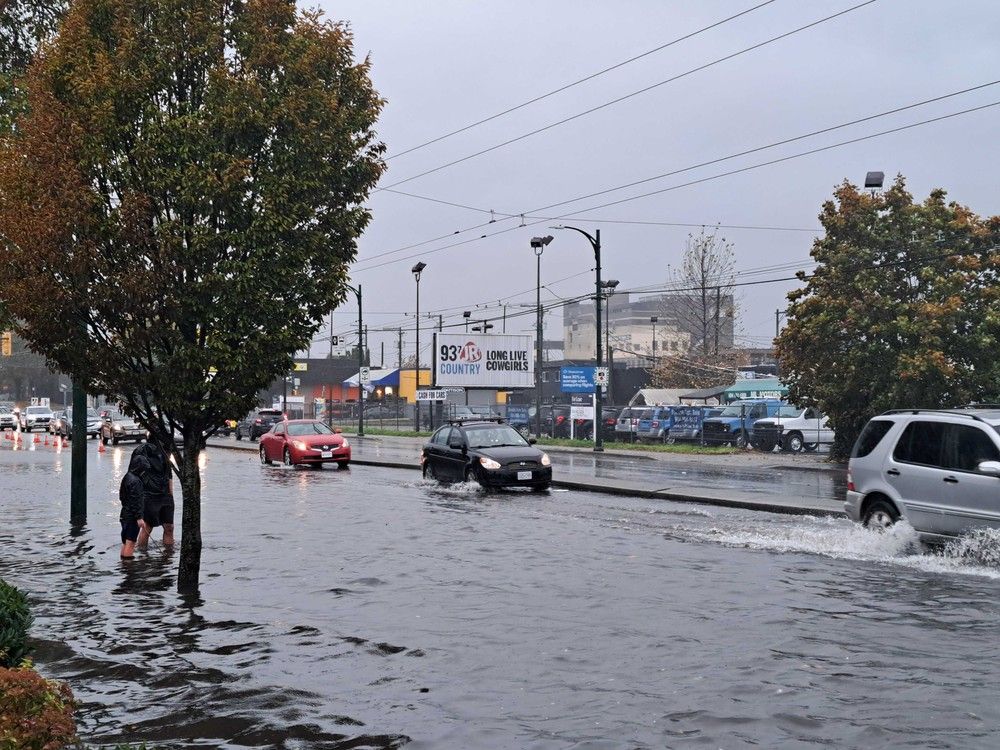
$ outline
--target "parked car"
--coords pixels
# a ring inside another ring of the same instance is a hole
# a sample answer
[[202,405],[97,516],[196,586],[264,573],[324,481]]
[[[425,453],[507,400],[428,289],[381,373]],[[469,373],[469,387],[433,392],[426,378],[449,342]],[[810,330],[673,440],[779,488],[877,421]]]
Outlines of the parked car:
[[614,439],[619,442],[634,442],[640,416],[646,407],[640,407],[632,406],[622,408],[616,418],[616,422],[614,430]]
[[140,442],[146,438],[146,430],[140,426],[133,418],[123,414],[115,408],[103,408],[98,412],[101,420],[99,435],[102,442],[106,446],[109,442],[113,445],[126,441],[133,441]]
[[11,407],[5,406],[0,406],[0,430],[15,429],[18,425],[18,419]]
[[815,451],[820,444],[829,444],[833,442],[834,432],[830,427],[827,418],[813,407],[803,408],[791,406],[782,406],[775,416],[758,420],[754,423],[752,444],[754,448],[770,453],[776,446],[787,452]]
[[741,448],[748,446],[752,438],[754,424],[757,420],[774,416],[785,403],[776,399],[748,399],[729,403],[717,416],[705,419],[702,426],[704,443],[717,445],[726,444]]
[[262,464],[269,465],[273,462],[280,461],[288,466],[299,465],[309,465],[320,466],[325,463],[336,463],[339,468],[347,468],[351,459],[351,447],[349,441],[341,434],[319,420],[298,420],[280,421],[272,425],[271,429],[260,437],[259,455]]
[[559,438],[570,438],[570,405],[556,404],[543,409],[542,432],[550,437]]
[[890,411],[870,420],[857,439],[849,462],[845,511],[850,518],[870,528],[884,529],[903,519],[926,541],[942,541],[979,528],[1000,529],[1000,408],[971,408],[966,409]]
[[25,432],[31,432],[36,428],[45,430],[54,415],[51,409],[45,406],[28,406],[20,412],[20,429]]
[[666,437],[666,442],[672,443],[680,441],[688,441],[701,442],[704,420],[719,416],[723,411],[725,407],[713,406],[693,406],[681,405],[673,408],[673,420]]
[[476,421],[457,421],[439,428],[422,448],[421,461],[423,476],[445,482],[476,481],[485,488],[519,486],[541,491],[548,490],[552,477],[551,462],[548,455],[533,445],[534,439],[526,439],[515,429],[500,419]]
[[674,408],[669,406],[655,406],[644,409],[640,416],[636,431],[636,439],[641,442],[666,442],[674,419]]
[[396,407],[381,405],[368,406],[364,411],[364,416],[365,420],[377,420],[402,418],[403,414],[401,409]]
[[281,409],[271,408],[260,408],[249,414],[242,420],[238,422],[235,431],[235,437],[237,441],[241,440],[245,437],[252,441],[257,439],[264,434],[270,431],[274,424],[284,420],[284,414]]

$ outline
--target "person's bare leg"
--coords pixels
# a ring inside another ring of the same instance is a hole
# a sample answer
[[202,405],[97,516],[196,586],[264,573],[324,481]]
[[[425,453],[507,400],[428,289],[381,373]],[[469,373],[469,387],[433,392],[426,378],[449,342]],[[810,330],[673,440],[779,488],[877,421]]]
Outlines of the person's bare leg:
[[140,530],[136,544],[137,547],[144,548],[148,545],[148,541],[150,536],[150,529],[144,521],[139,521]]
[[163,544],[168,545],[174,544],[174,524],[163,524],[164,535],[163,536]]
[[123,544],[121,551],[121,559],[130,559],[134,556],[134,552],[136,544],[137,543],[131,540],[126,540]]

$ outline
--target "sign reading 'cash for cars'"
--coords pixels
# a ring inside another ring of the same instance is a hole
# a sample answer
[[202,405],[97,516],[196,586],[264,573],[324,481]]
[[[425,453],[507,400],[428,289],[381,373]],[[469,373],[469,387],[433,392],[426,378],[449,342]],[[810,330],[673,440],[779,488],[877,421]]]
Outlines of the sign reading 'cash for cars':
[[533,338],[529,335],[485,334],[457,334],[435,333],[434,354],[434,386],[460,386],[472,388],[496,388],[505,389],[534,387],[534,371]]

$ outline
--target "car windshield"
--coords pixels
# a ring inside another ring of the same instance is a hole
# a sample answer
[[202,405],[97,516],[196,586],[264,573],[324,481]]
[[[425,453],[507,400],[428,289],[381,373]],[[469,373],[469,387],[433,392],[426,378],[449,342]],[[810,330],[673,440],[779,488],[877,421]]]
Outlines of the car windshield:
[[785,406],[780,408],[777,415],[778,417],[787,418],[794,418],[798,417],[801,412],[798,408],[789,406]]
[[51,410],[47,407],[36,406],[32,406],[27,408],[27,413],[32,414],[36,414],[47,413]]
[[309,423],[292,423],[287,426],[287,433],[292,436],[329,435],[335,432],[322,422],[311,422]]
[[499,425],[467,427],[465,431],[468,439],[469,448],[484,448],[504,446],[512,446],[521,447],[529,445],[525,439],[515,430],[508,425]]
[[746,405],[734,404],[726,407],[717,415],[721,417],[741,417],[745,412],[749,412],[751,405]]

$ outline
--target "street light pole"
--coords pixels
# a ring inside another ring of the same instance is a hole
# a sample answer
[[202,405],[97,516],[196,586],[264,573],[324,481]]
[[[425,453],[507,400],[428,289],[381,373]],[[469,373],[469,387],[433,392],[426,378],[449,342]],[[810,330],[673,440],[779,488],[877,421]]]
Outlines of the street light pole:
[[[594,236],[581,229],[571,226],[552,227],[558,229],[567,229],[575,231],[587,238],[593,248],[595,259],[595,310],[596,366],[599,368],[603,366],[602,345],[601,286],[601,252],[600,229],[595,230]],[[603,452],[603,440],[600,428],[603,422],[603,394],[600,386],[596,386],[595,397],[594,436],[594,452]]]
[[415,317],[416,323],[415,350],[415,389],[414,393],[415,399],[415,431],[420,432],[420,414],[419,401],[416,400],[416,394],[419,389],[420,369],[420,323],[419,300],[419,284],[422,271],[426,268],[426,264],[422,262],[418,262],[411,269],[416,282],[416,313]]
[[614,289],[621,283],[616,279],[611,279],[603,282],[602,287],[606,289],[605,300],[605,344],[608,362],[608,369],[607,390],[610,402],[614,401],[613,394],[614,394],[612,381],[613,375],[613,349],[610,344],[610,298],[614,292]]
[[542,309],[540,299],[540,263],[544,248],[554,239],[550,234],[544,237],[535,237],[529,242],[536,255],[536,360],[535,375],[536,397],[535,432],[536,436],[541,436],[542,385],[543,379],[543,326]]
[[656,359],[656,324],[658,321],[658,316],[651,316],[650,321],[652,325],[652,357],[655,365]]
[[364,385],[361,381],[361,371],[364,365],[364,337],[362,299],[362,288],[360,283],[356,288],[346,284],[346,288],[355,294],[358,303],[358,397],[359,416],[358,417],[358,437],[364,437],[364,402],[363,395]]

